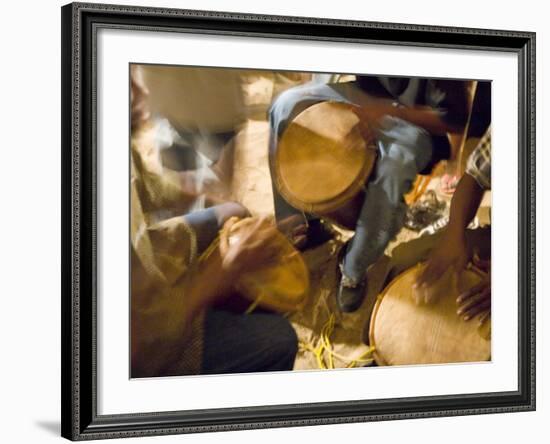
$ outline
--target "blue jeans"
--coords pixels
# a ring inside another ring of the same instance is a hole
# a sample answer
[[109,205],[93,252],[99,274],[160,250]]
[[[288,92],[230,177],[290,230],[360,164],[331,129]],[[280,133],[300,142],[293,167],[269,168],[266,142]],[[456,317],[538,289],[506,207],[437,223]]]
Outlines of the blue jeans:
[[[354,283],[360,282],[365,275],[367,268],[381,256],[389,242],[403,226],[406,208],[403,195],[409,191],[418,172],[423,170],[432,157],[432,142],[430,134],[425,130],[406,121],[396,118],[387,116],[382,119],[377,139],[378,156],[374,170],[366,186],[365,197],[356,226],[354,236],[348,244],[344,257],[344,274]],[[279,138],[290,121],[298,114],[311,105],[324,101],[337,101],[367,107],[374,99],[360,89],[355,82],[334,84],[308,84],[287,90],[276,99],[271,108],[269,114],[271,129],[269,145],[270,161],[272,168]],[[283,199],[278,190],[274,189],[275,216],[279,219],[302,212],[293,208]]]

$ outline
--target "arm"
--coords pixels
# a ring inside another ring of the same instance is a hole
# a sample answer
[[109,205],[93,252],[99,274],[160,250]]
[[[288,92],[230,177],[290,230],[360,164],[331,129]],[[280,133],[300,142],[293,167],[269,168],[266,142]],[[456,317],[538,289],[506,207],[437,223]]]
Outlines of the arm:
[[464,174],[459,183],[451,201],[449,223],[444,232],[442,238],[431,254],[424,269],[418,278],[415,287],[423,286],[430,287],[442,277],[449,268],[453,268],[458,272],[465,268],[469,259],[469,255],[466,244],[465,233],[467,227],[474,217],[479,207],[484,191],[472,176]]
[[[459,183],[451,202],[450,220],[441,240],[431,254],[425,267],[414,285],[417,302],[429,303],[437,295],[428,290],[433,286],[445,275],[448,269],[452,269],[456,272],[462,271],[466,266],[470,257],[467,247],[465,236],[466,228],[476,214],[483,196],[484,190],[473,177],[465,173]],[[491,285],[490,262],[480,260],[474,257],[474,264],[485,272],[482,281],[472,288],[458,295],[456,300],[457,306],[457,314],[467,321],[479,315],[478,321],[481,326],[489,317],[491,308]]]
[[446,230],[448,236],[455,239],[462,238],[467,227],[475,216],[480,205],[485,190],[481,188],[474,178],[468,174],[464,174],[459,183],[451,201],[450,213],[448,226]]
[[150,288],[141,295],[132,300],[132,338],[131,345],[132,367],[138,374],[151,375],[159,374],[185,351],[186,344],[201,318],[201,313],[216,301],[228,296],[236,279],[245,271],[250,271],[262,266],[271,260],[277,249],[275,233],[276,227],[264,220],[260,220],[252,226],[249,231],[240,237],[240,241],[232,244],[223,256],[218,248],[214,249],[211,254],[194,269],[188,273],[177,283],[169,288],[164,287]]
[[397,106],[385,99],[377,99],[358,110],[357,114],[366,123],[377,121],[385,115],[396,117],[423,128],[433,135],[445,135],[449,133],[458,133],[462,132],[467,121],[470,107],[469,101],[471,86],[469,82],[463,82],[438,80],[439,81],[429,81],[427,85],[425,95],[426,104],[408,107],[402,106]]
[[448,132],[457,131],[457,128],[447,123],[441,118],[441,114],[432,108],[425,106],[417,106],[409,108],[398,106],[394,106],[386,101],[379,100],[367,106],[355,109],[356,113],[361,120],[365,122],[370,122],[377,121],[384,116],[391,116],[399,118],[421,127],[432,134],[437,135],[444,135]]
[[[228,249],[223,255],[220,248],[214,249],[207,259],[200,263],[197,271],[192,276],[186,286],[188,290],[185,297],[186,311],[185,316],[192,318],[199,312],[230,293],[233,284],[241,274],[263,267],[274,258],[279,250],[279,245],[277,239],[277,229],[274,224],[266,219],[258,219],[248,230],[240,235],[237,241],[228,245]],[[232,224],[236,223],[240,219],[237,217],[231,217],[224,226],[224,230],[230,230]]]

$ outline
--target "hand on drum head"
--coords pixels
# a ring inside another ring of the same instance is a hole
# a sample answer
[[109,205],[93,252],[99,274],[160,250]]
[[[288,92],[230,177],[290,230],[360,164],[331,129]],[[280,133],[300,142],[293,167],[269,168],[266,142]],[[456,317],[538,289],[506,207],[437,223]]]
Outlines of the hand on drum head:
[[490,261],[482,261],[474,255],[474,265],[486,273],[483,278],[482,282],[457,297],[457,314],[467,321],[479,315],[478,323],[483,324],[489,318],[491,310],[491,284]]
[[413,287],[415,296],[417,303],[429,303],[434,301],[438,293],[430,290],[430,289],[441,284],[441,280],[445,277],[446,273],[453,272],[455,276],[467,267],[468,259],[468,253],[465,241],[463,237],[447,236],[443,236],[438,246],[434,248],[428,259],[424,268],[419,274]]
[[357,107],[353,107],[352,111],[356,114],[359,119],[359,129],[364,139],[368,142],[373,142],[375,137],[375,133],[381,119],[387,112],[386,107],[377,106],[373,104],[373,106]]
[[458,293],[458,286],[459,272],[457,272],[452,268],[448,268],[437,281],[433,282],[428,285],[424,284],[420,285],[414,284],[412,294],[417,305],[435,303],[441,296]]
[[299,215],[293,215],[285,218],[279,222],[278,222],[277,226],[279,230],[290,242],[295,248],[301,248],[306,244],[307,240],[308,227],[303,216]]
[[[239,231],[239,235],[232,237],[232,241],[228,243],[225,251],[222,251],[222,267],[232,274],[238,274],[255,270],[271,263],[276,259],[279,251],[279,244],[277,236],[280,235],[272,219],[268,218],[258,218],[246,227]],[[224,230],[230,231],[232,226],[240,219],[231,217],[224,225]]]

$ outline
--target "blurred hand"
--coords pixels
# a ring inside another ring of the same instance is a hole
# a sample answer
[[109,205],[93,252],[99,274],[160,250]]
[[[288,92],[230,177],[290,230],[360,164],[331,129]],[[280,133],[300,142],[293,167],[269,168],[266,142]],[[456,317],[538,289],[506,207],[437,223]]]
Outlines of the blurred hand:
[[293,246],[297,248],[300,248],[304,246],[307,240],[307,236],[308,228],[304,217],[300,215],[293,215],[287,217],[279,222],[278,223],[278,228],[281,233],[286,236]]
[[412,292],[416,295],[423,295],[424,300],[417,300],[416,303],[431,303],[435,292],[427,291],[436,284],[445,274],[450,268],[457,276],[466,268],[469,258],[465,240],[463,236],[458,236],[444,235],[439,244],[431,253],[424,268],[417,278],[413,288],[418,291]]
[[467,321],[479,315],[479,324],[483,324],[490,315],[491,309],[491,284],[490,261],[483,261],[474,256],[473,263],[479,268],[486,273],[481,283],[461,294],[457,298],[457,314]]
[[372,103],[364,106],[356,106],[351,109],[359,118],[361,122],[368,123],[376,124],[387,112],[389,105],[385,101],[381,102],[373,101]]
[[[249,272],[267,265],[275,260],[279,250],[277,238],[279,234],[273,222],[266,218],[260,218],[244,230],[240,232],[238,237],[235,242],[229,244],[227,251],[222,257],[222,269],[232,275],[237,275],[243,272]],[[231,226],[238,221],[238,218],[230,218],[224,225],[224,229],[230,230]]]

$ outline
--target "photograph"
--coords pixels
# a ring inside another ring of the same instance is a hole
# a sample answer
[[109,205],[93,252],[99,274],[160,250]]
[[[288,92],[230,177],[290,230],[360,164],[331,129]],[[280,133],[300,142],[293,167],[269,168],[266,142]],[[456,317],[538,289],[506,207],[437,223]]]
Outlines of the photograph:
[[2,316],[2,443],[47,444],[76,441],[157,444],[340,444],[344,441],[415,444],[540,443],[550,425],[550,384],[544,384],[550,361],[550,308],[547,263],[550,180],[544,130],[550,96],[543,70],[550,67],[550,9],[533,0],[510,5],[467,0],[451,6],[435,0],[354,1],[138,0],[101,1],[35,0],[8,3],[0,31],[3,37],[2,102],[2,212],[0,232]]
[[73,3],[61,9],[61,249],[61,362],[62,436],[72,440],[116,438],[523,412],[535,410],[535,138],[535,32],[527,31],[421,24],[300,16],[285,16],[156,7]]
[[487,79],[424,77],[384,74],[384,67],[374,64],[372,73],[336,73],[132,63],[128,66],[129,125],[128,160],[130,164],[129,187],[130,325],[129,378],[349,369],[388,366],[420,366],[491,361],[491,141],[492,81]]

